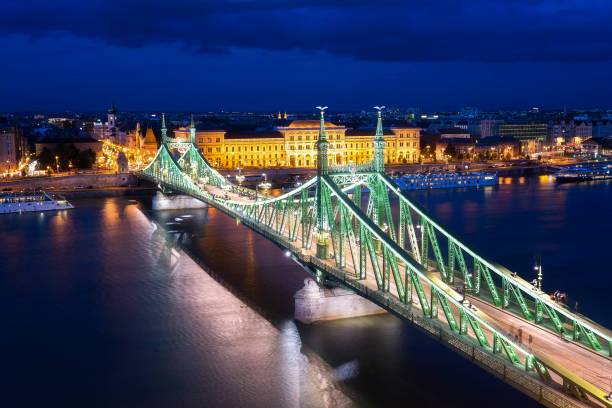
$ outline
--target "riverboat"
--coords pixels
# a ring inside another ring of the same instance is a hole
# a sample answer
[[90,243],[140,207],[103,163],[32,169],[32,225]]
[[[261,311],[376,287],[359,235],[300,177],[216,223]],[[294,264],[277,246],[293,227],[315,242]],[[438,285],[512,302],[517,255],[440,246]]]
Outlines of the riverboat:
[[447,172],[436,172],[434,173],[426,173],[406,174],[393,178],[396,184],[403,190],[411,190],[432,189],[445,188],[468,187],[474,187],[495,185],[499,184],[499,180],[497,174],[488,172],[471,172],[467,173]]
[[0,193],[0,214],[10,213],[46,211],[70,209],[75,208],[66,199],[58,195],[52,194],[48,194],[43,191],[28,193],[23,192],[13,193]]
[[561,183],[566,182],[573,182],[588,181],[599,180],[612,179],[611,165],[605,166],[590,167],[580,166],[566,169],[558,172],[555,177],[556,181]]

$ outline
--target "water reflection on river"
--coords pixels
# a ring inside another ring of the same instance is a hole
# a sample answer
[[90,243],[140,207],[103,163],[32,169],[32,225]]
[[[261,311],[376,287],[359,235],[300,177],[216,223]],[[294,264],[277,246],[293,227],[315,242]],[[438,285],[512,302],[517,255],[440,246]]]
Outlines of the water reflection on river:
[[[214,270],[239,298],[233,296],[170,248],[149,220],[150,198],[137,199],[75,200],[76,210],[52,213],[0,216],[0,314],[7,334],[0,337],[7,382],[7,396],[21,406],[57,405],[72,406],[350,406],[348,399],[361,406],[378,406],[400,401],[410,406],[489,406],[537,406],[534,402],[390,315],[374,316],[305,326],[292,322],[293,298],[307,274],[283,254],[279,248],[214,209],[160,212],[152,216],[174,233],[169,235]],[[534,253],[543,253],[545,287],[568,290],[592,316],[612,327],[604,311],[610,306],[603,292],[611,284],[604,257],[609,221],[605,208],[611,201],[610,184],[558,186],[544,178],[502,179],[500,186],[474,189],[411,192],[443,222],[505,265],[530,278]]]

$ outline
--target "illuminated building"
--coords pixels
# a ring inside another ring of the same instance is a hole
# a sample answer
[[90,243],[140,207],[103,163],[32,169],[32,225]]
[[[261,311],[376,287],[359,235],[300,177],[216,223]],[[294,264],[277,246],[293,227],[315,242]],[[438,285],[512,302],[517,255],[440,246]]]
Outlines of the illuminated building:
[[[317,160],[316,143],[318,139],[320,124],[319,120],[294,120],[289,125],[278,127],[276,131],[270,132],[240,133],[217,130],[202,130],[196,132],[196,144],[210,163],[220,168],[255,167],[280,167],[315,168]],[[325,121],[325,129],[329,143],[328,154],[330,165],[343,165],[351,163],[357,164],[369,162],[374,155],[374,131],[354,130]],[[390,164],[397,164],[418,162],[419,154],[419,128],[409,127],[393,127],[385,130],[385,163]],[[175,139],[190,140],[189,128],[185,127],[175,130]]]
[[546,140],[548,132],[548,124],[543,122],[509,122],[498,125],[498,136],[505,138],[513,138],[521,142],[521,149],[523,154],[535,153],[541,150],[543,144]]
[[[93,131],[93,137],[98,140],[103,140],[116,139],[117,137],[117,111],[115,107],[113,102],[110,109],[108,111],[107,118],[107,122],[102,122],[98,119],[94,124]],[[116,140],[112,141],[116,143]]]
[[7,172],[16,168],[20,157],[20,137],[16,129],[12,127],[0,128],[0,171]]

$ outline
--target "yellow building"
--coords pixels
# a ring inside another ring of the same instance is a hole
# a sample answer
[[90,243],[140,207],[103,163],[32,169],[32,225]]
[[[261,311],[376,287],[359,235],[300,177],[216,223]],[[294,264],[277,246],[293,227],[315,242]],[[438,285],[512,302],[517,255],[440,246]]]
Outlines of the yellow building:
[[[318,139],[320,122],[316,120],[296,120],[284,127],[278,127],[276,132],[237,133],[218,130],[196,131],[196,144],[210,163],[216,167],[231,169],[239,167],[279,167],[312,168],[316,167],[317,154],[316,143]],[[325,128],[329,144],[329,165],[359,164],[369,162],[373,155],[374,130],[368,131],[355,131],[326,121]],[[411,127],[393,127],[385,130],[386,152],[386,164],[414,163],[418,161],[419,153],[419,129]],[[175,138],[189,140],[189,128],[181,128],[175,131]]]

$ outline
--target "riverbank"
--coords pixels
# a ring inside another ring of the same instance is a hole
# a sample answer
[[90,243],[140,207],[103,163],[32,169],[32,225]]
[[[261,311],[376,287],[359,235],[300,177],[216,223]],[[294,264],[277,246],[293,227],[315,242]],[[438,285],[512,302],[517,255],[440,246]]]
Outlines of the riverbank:
[[153,195],[159,190],[155,187],[148,187],[145,186],[141,187],[113,187],[94,189],[81,189],[59,190],[51,190],[50,192],[59,194],[68,199],[83,198],[99,198],[112,197]]

